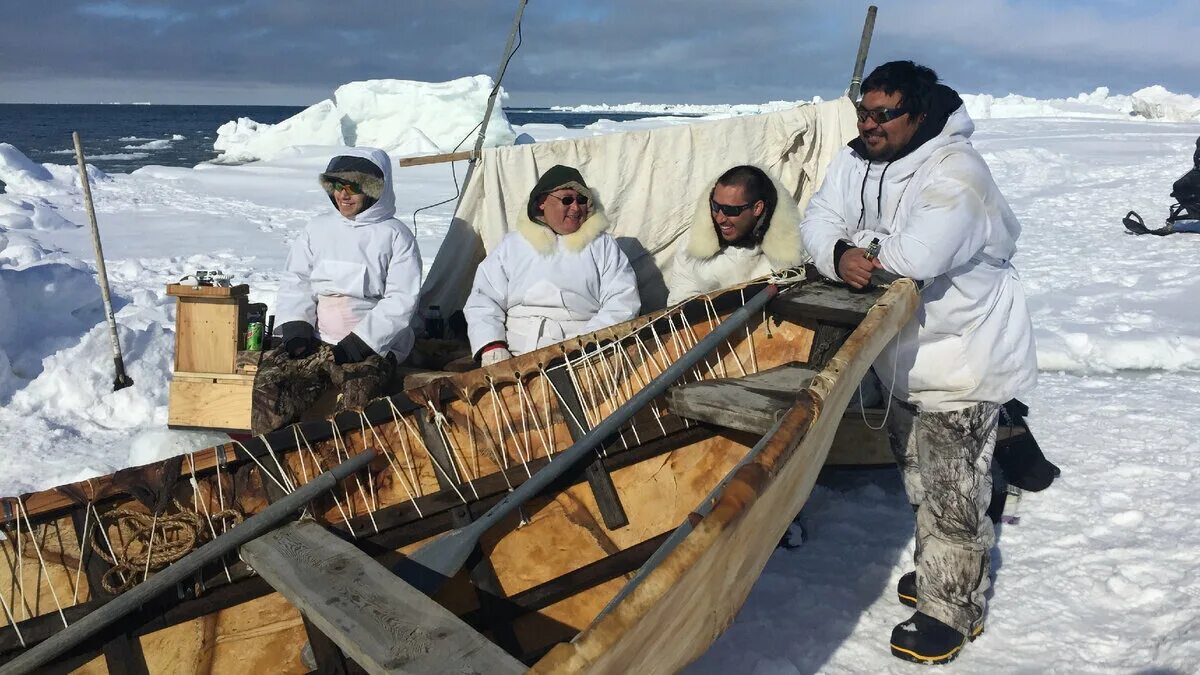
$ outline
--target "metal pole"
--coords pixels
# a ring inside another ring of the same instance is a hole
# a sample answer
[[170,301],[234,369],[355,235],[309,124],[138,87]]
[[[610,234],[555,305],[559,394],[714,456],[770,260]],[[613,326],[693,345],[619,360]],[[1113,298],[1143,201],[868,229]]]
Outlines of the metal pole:
[[0,675],[16,675],[32,672],[90,637],[102,629],[123,618],[202,569],[205,565],[218,559],[242,545],[276,528],[279,523],[317,497],[331,489],[341,480],[366,466],[376,455],[376,451],[368,448],[317,477],[175,563],[155,574],[152,578],[115,598],[68,627],[29,649],[0,668]]
[[872,5],[868,8],[854,68],[848,92],[848,96],[852,102],[856,102],[860,94],[862,78],[872,36],[877,10],[876,6]]
[[86,210],[89,218],[99,281],[106,318],[109,330],[115,368],[114,391],[130,386],[134,383],[125,371],[111,300],[107,274],[93,201],[79,132],[73,132],[73,139]]
[[619,428],[662,393],[742,326],[779,292],[778,285],[770,284],[749,300],[663,372],[569,448],[555,456],[555,460],[510,493],[477,520],[464,527],[450,532],[415,552],[400,564],[395,571],[408,583],[428,594],[435,592],[444,582],[457,573],[487,530],[523,505],[593,452],[604,440],[618,432]]
[[500,87],[510,59],[514,41],[519,29],[527,0],[519,0],[517,9],[497,72],[494,84],[494,88],[489,97],[485,112],[462,185],[460,195],[465,195],[466,191],[484,144],[486,132]]

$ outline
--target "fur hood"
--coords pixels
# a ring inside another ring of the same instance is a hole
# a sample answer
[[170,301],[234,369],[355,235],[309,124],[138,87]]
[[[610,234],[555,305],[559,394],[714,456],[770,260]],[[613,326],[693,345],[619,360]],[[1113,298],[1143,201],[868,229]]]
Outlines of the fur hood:
[[359,184],[363,189],[363,193],[371,199],[364,210],[349,220],[337,214],[349,223],[360,224],[379,222],[393,218],[395,213],[395,199],[392,186],[390,157],[383,150],[367,147],[348,147],[340,154],[332,158],[324,171],[318,177],[319,184],[333,203],[336,211],[336,205],[332,193],[331,178],[341,179]]
[[545,256],[553,254],[556,249],[556,240],[561,238],[564,249],[575,254],[581,251],[598,236],[609,229],[609,223],[594,195],[589,205],[590,214],[576,232],[566,235],[558,235],[549,226],[533,221],[524,209],[517,218],[516,229],[538,253]]
[[[788,190],[772,177],[778,197],[776,206],[761,244],[761,250],[766,255],[774,269],[783,269],[803,264],[807,258],[804,252],[799,230],[801,215]],[[719,254],[722,248],[709,202],[711,185],[703,191],[689,228],[687,245],[685,251],[687,256],[701,260],[709,259]]]

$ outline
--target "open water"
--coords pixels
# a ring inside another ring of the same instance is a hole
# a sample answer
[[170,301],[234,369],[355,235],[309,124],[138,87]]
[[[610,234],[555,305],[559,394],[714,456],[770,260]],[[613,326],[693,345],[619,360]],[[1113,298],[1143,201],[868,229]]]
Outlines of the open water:
[[[260,123],[275,124],[301,111],[303,107],[275,106],[91,105],[0,104],[0,142],[11,144],[35,162],[73,165],[75,161],[72,139],[73,130],[80,133],[88,162],[109,173],[127,173],[146,165],[181,166],[189,167],[214,158],[217,154],[212,147],[218,126],[241,117],[248,117]],[[534,123],[559,124],[572,128],[579,128],[603,119],[622,121],[650,116],[646,114],[614,113],[570,113],[534,108],[505,109],[512,125]]]

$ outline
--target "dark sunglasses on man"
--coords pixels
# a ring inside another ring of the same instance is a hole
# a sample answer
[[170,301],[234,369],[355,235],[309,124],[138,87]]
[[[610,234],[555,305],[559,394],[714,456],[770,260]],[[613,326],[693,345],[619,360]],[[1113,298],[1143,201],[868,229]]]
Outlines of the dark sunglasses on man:
[[586,206],[589,201],[588,197],[584,195],[569,195],[562,197],[552,194],[547,194],[547,196],[552,197],[560,201],[564,207],[568,207],[578,202],[580,206]]
[[866,109],[860,104],[856,106],[856,115],[859,123],[863,123],[869,118],[878,125],[882,125],[911,112],[906,108],[883,108],[871,110]]
[[713,213],[719,212],[730,218],[736,217],[746,210],[754,206],[756,202],[752,202],[741,205],[730,205],[720,204],[710,197],[710,206]]

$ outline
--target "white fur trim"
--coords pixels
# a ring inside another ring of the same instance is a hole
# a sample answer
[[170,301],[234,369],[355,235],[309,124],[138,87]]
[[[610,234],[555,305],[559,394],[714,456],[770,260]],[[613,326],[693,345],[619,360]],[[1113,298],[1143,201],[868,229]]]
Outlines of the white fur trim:
[[[772,178],[779,199],[761,246],[763,252],[771,262],[774,269],[783,269],[799,265],[808,259],[800,239],[799,227],[801,215],[789,192],[776,180]],[[720,241],[715,227],[709,202],[711,187],[702,195],[692,220],[686,252],[688,256],[698,259],[710,259],[721,251]]]
[[601,233],[609,230],[609,223],[597,204],[588,217],[576,232],[566,235],[558,235],[549,226],[531,221],[524,210],[519,214],[516,225],[516,230],[529,242],[532,247],[542,255],[550,255],[555,251],[556,240],[561,239],[565,250],[575,253],[581,251]]

